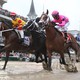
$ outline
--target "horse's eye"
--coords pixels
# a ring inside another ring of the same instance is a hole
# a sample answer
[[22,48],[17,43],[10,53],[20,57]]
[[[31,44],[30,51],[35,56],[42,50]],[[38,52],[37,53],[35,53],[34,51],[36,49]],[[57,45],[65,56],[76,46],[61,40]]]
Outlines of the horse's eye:
[[47,16],[45,16],[44,19],[45,21],[47,18]]

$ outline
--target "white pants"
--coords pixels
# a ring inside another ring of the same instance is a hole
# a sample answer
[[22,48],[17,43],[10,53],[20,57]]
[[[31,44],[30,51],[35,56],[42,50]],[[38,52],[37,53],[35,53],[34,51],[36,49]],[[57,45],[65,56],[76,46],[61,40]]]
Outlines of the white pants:
[[[20,38],[24,38],[24,31],[22,30],[15,29],[15,30],[17,33],[19,37]],[[20,35],[19,36],[19,34],[20,34]]]
[[18,31],[20,34],[21,38],[24,38],[24,34],[23,30],[18,30]]
[[63,32],[61,31],[67,31],[68,30],[67,26],[68,27],[70,23],[69,22],[65,24],[66,25],[62,27],[58,26],[55,26],[55,29],[56,27],[59,31]]

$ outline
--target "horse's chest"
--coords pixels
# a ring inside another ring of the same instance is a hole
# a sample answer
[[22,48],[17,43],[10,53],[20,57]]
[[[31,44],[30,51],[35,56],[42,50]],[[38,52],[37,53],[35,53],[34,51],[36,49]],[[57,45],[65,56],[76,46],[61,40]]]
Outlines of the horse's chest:
[[46,40],[46,44],[47,48],[51,48],[49,49],[53,48],[53,44],[51,42],[47,41]]

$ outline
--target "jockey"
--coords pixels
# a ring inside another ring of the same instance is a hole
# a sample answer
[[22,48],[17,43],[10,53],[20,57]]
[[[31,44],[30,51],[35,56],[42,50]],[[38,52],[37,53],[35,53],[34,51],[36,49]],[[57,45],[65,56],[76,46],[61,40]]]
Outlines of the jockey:
[[59,16],[59,12],[57,11],[53,11],[52,13],[52,17],[55,19],[51,21],[54,22],[58,25],[54,26],[60,31],[64,32],[66,42],[67,40],[67,28],[69,25],[69,20],[66,16],[60,15]]
[[21,37],[20,40],[21,43],[24,42],[24,33],[22,27],[27,23],[21,19],[16,17],[16,13],[12,12],[11,11],[10,15],[12,19],[13,28],[17,29],[20,34]]

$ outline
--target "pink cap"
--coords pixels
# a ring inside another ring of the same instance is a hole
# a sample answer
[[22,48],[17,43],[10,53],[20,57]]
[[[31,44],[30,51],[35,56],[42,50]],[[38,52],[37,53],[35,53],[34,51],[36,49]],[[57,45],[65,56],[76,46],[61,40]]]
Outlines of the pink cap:
[[52,16],[53,15],[59,14],[59,12],[55,10],[55,11],[52,12]]

